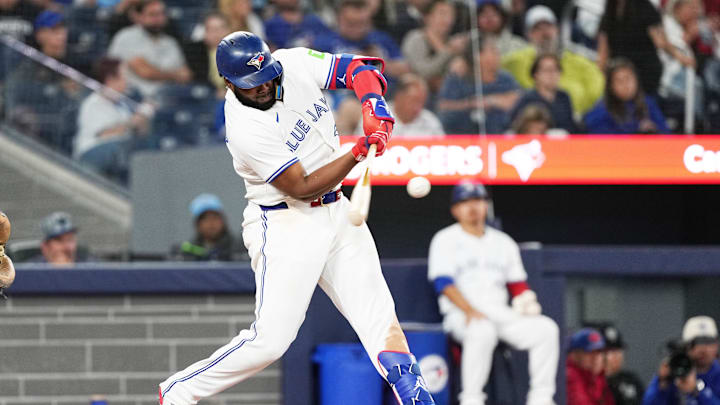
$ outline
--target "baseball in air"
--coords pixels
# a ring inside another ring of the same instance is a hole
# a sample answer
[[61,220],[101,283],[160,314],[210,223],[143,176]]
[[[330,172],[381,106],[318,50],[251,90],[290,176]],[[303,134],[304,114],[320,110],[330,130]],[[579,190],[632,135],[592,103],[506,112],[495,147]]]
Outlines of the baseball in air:
[[409,180],[407,184],[407,191],[410,196],[414,198],[422,198],[428,195],[431,189],[431,185],[430,181],[426,178],[421,176],[417,176]]

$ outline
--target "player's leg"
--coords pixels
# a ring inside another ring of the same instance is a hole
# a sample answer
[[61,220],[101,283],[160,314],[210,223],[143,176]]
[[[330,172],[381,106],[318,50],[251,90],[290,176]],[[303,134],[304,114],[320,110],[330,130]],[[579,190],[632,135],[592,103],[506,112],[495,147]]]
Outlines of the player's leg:
[[529,364],[530,386],[527,399],[527,405],[545,405],[552,404],[556,388],[556,376],[559,358],[559,330],[557,324],[551,319],[543,315],[537,316],[522,316],[512,321],[502,324],[499,329],[500,339],[521,350],[529,350]]
[[401,329],[395,313],[394,302],[381,271],[378,254],[372,237],[367,226],[355,227],[348,224],[347,217],[348,201],[345,199],[332,210],[337,231],[337,235],[319,284],[355,330],[378,371],[392,385],[400,404],[434,404],[421,375],[414,356],[410,353],[404,334]]
[[[310,220],[312,215],[298,215],[289,210],[258,213],[258,220],[246,225],[243,236],[251,256],[256,282],[256,319],[253,324],[207,358],[197,362],[167,379],[160,386],[164,405],[189,405],[222,391],[258,372],[282,356],[296,336],[323,268],[332,236],[329,232],[315,232],[325,224]],[[311,242],[306,240],[307,235],[313,235]]]
[[486,397],[484,388],[488,380],[491,369],[493,353],[498,341],[497,329],[493,323],[487,319],[479,320],[475,319],[468,323],[464,314],[458,311],[447,315],[444,321],[445,328],[450,331],[454,339],[462,344],[461,369],[461,382],[460,405],[481,405],[485,403]]

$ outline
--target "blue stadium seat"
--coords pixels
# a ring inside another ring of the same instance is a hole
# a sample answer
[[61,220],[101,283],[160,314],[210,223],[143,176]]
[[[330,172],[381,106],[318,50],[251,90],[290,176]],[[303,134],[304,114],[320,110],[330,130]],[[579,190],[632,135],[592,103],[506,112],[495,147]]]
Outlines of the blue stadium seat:
[[160,88],[156,96],[156,100],[161,107],[167,107],[184,105],[189,104],[205,104],[215,100],[214,90],[210,87],[202,84],[168,84]]
[[190,105],[184,105],[186,106],[159,109],[154,116],[152,128],[153,136],[159,139],[168,137],[174,139],[180,145],[197,145],[211,143],[211,137],[212,111],[209,112],[203,108]]

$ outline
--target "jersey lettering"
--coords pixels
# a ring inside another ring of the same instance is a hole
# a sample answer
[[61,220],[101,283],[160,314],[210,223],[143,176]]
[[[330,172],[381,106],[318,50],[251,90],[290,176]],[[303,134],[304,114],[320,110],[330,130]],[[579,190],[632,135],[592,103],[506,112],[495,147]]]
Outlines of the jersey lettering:
[[314,104],[315,109],[318,117],[319,119],[322,115],[322,114],[327,112],[330,111],[326,108],[317,104]]
[[298,119],[290,133],[297,142],[292,142],[292,140],[286,141],[286,144],[290,150],[290,151],[295,152],[299,147],[301,142],[305,139],[306,135],[310,132],[311,126],[303,121],[302,119]]
[[323,113],[326,113],[330,111],[326,100],[323,96],[319,100],[323,105],[319,105],[316,103],[312,104],[314,105],[315,113],[311,112],[310,110],[306,110],[306,113],[311,117],[313,122],[317,122],[319,118],[321,118]]
[[305,123],[304,123],[301,119],[296,122],[295,127],[291,131],[291,135],[299,142],[304,140],[305,139],[305,135],[310,131],[310,125]]
[[286,144],[289,148],[291,152],[295,152],[299,147],[299,142],[291,143],[290,141],[286,141]]

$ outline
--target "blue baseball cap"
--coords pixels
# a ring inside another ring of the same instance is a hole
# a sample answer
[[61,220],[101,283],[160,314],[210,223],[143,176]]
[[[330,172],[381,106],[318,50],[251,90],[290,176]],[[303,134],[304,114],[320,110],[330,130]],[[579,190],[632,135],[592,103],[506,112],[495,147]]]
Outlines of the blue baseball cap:
[[63,24],[65,19],[62,13],[50,10],[45,10],[39,14],[36,18],[34,22],[34,26],[35,30],[46,28],[52,28],[58,25]]
[[502,10],[502,5],[500,0],[476,0],[476,5],[478,9],[486,5],[492,5],[496,7],[500,10]]
[[597,350],[601,350],[605,348],[605,341],[601,334],[598,330],[591,328],[583,328],[572,335],[570,341],[568,351],[579,350],[590,352]]
[[451,196],[451,205],[470,199],[488,199],[489,197],[487,191],[483,185],[479,183],[468,180],[459,183],[453,188]]
[[77,231],[77,227],[73,223],[70,214],[63,212],[53,212],[53,213],[44,218],[41,223],[41,229],[44,235],[44,239],[45,241],[64,235],[64,234]]
[[208,211],[214,211],[219,213],[223,213],[223,206],[218,196],[208,193],[202,193],[194,198],[190,204],[189,209],[194,219],[196,219],[201,215]]

